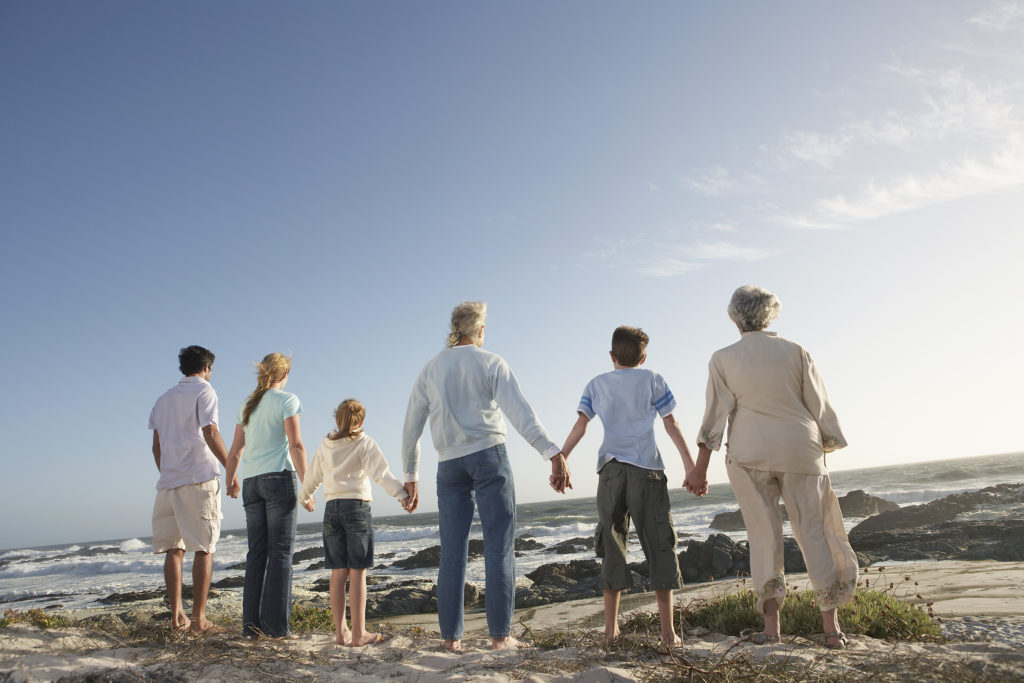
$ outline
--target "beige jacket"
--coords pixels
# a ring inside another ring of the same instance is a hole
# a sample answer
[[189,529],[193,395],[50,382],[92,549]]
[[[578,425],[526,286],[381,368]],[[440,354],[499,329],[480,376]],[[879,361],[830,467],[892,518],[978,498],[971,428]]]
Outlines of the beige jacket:
[[740,341],[714,353],[710,362],[705,414],[697,442],[713,450],[719,450],[728,421],[727,455],[739,464],[750,469],[811,474],[826,474],[824,454],[847,445],[836,416],[830,405],[822,380],[809,354],[797,344],[779,337],[773,331],[744,332]]
[[361,431],[356,437],[333,440],[325,437],[315,453],[305,477],[299,497],[300,503],[309,499],[323,481],[326,500],[345,499],[371,500],[370,478],[380,485],[392,496],[400,500],[408,497],[401,481],[392,474],[381,450],[374,440]]

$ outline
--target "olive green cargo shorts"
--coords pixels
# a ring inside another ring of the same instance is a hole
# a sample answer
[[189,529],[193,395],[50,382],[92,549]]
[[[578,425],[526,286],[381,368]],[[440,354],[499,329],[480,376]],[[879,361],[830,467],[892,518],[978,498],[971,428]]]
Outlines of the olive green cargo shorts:
[[631,517],[648,564],[652,590],[670,590],[682,587],[682,579],[676,554],[677,538],[671,518],[666,475],[663,471],[646,469],[612,459],[600,470],[597,497],[599,523],[595,538],[597,556],[603,558],[601,584],[603,590],[620,590],[629,588],[634,584],[627,562],[627,551],[629,524]]

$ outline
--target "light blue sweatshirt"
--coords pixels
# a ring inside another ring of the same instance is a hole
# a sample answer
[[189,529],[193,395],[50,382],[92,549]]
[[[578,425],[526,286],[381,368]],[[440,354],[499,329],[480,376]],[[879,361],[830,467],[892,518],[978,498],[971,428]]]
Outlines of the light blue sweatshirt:
[[471,345],[446,348],[426,364],[416,381],[409,400],[404,426],[402,452],[405,482],[418,482],[420,452],[419,441],[428,417],[434,446],[441,461],[462,457],[505,442],[506,430],[502,413],[527,442],[546,459],[553,457],[559,450],[522,394],[516,379],[506,362],[498,355]]

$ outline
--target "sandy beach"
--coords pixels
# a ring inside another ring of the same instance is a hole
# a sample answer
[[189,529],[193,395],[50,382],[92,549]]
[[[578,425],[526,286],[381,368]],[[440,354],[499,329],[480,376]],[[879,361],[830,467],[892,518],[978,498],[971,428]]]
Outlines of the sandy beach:
[[[0,681],[91,680],[330,680],[354,677],[369,681],[493,680],[578,681],[662,680],[693,676],[698,680],[724,677],[729,671],[766,672],[780,679],[809,676],[833,680],[1005,680],[1024,678],[1024,595],[1018,588],[1024,581],[1024,563],[985,561],[943,561],[870,567],[865,576],[893,583],[896,594],[915,602],[931,602],[936,617],[942,620],[948,641],[940,643],[894,643],[853,634],[847,651],[828,651],[813,638],[785,637],[780,645],[754,645],[735,636],[692,630],[685,633],[685,646],[669,654],[651,637],[631,636],[608,648],[601,645],[602,600],[588,599],[517,610],[513,634],[535,645],[518,651],[490,652],[482,610],[467,613],[465,651],[456,654],[442,650],[434,614],[400,616],[377,622],[375,627],[389,637],[385,643],[357,648],[337,647],[330,632],[304,634],[293,640],[247,641],[232,631],[203,638],[169,634],[163,623],[168,613],[159,600],[68,612],[75,626],[46,630],[21,622],[0,630]],[[210,604],[210,616],[221,623],[238,622],[240,594],[221,590]],[[720,596],[743,586],[739,581],[724,581],[687,587],[677,592],[677,601]],[[654,593],[623,595],[622,615],[655,611]],[[803,576],[792,575],[790,584],[801,587]]]

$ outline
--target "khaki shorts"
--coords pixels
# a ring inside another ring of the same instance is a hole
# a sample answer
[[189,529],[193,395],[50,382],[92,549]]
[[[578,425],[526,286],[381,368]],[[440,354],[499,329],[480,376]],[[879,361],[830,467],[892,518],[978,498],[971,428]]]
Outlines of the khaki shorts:
[[630,588],[633,584],[632,575],[627,563],[627,552],[629,523],[631,518],[648,564],[651,590],[670,590],[682,587],[682,579],[676,554],[677,538],[671,518],[666,476],[662,470],[649,470],[615,460],[611,460],[603,466],[599,474],[597,501],[599,524],[595,538],[596,554],[603,559],[601,581],[602,589],[619,590]]
[[201,483],[184,485],[171,489],[158,490],[152,517],[153,541],[153,553],[163,553],[173,549],[180,549],[190,552],[201,552],[214,553],[220,533],[222,515],[221,511],[220,480],[216,478]]

